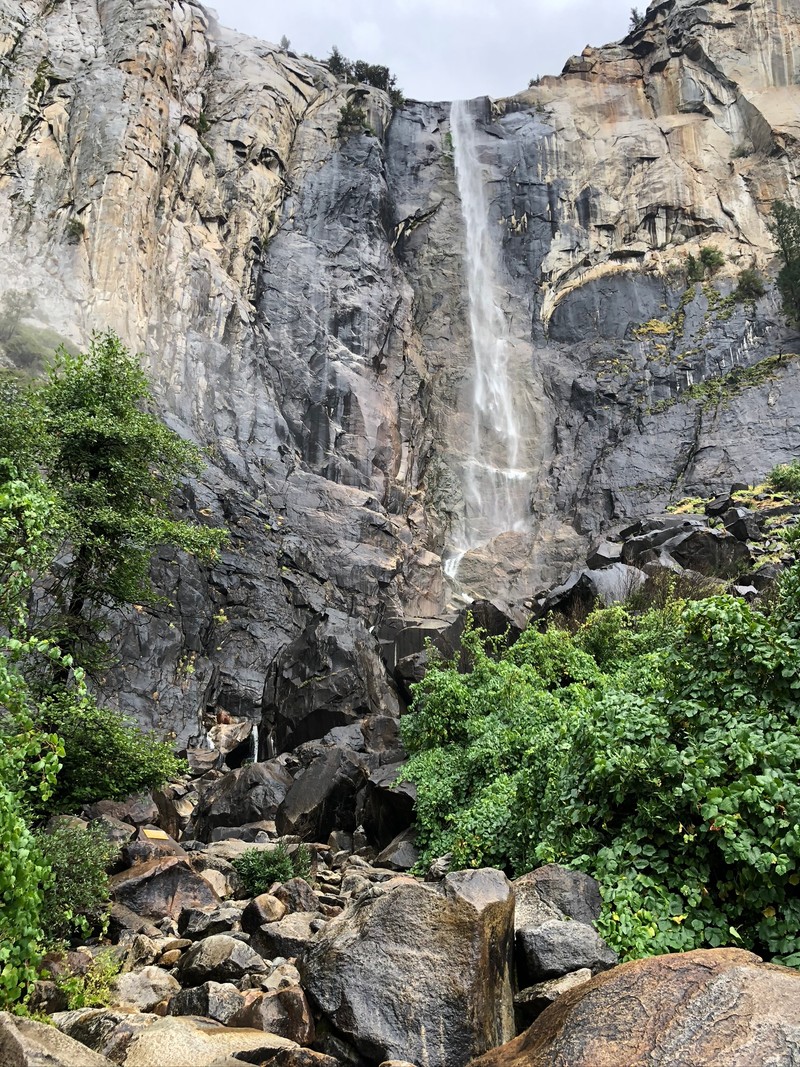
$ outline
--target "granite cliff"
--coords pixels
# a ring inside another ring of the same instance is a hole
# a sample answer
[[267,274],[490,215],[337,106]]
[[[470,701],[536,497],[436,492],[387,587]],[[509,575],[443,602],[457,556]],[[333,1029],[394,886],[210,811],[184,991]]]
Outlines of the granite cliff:
[[[448,103],[409,102],[397,110],[382,91],[338,83],[323,64],[225,30],[201,4],[158,0],[0,0],[0,275],[4,291],[25,288],[37,297],[29,325],[83,345],[92,329],[113,327],[143,358],[168,424],[203,447],[209,465],[202,479],[186,488],[185,510],[231,529],[231,546],[211,573],[166,553],[155,563],[170,604],[118,620],[120,665],[107,680],[123,709],[188,743],[226,714],[262,724],[261,755],[313,738],[357,718],[395,716],[401,705],[389,668],[465,595],[481,595],[522,615],[534,591],[565,578],[595,536],[684,495],[728,489],[732,481],[759,481],[770,467],[800,453],[798,342],[785,325],[773,287],[754,303],[728,300],[743,267],[775,275],[774,247],[766,224],[773,199],[793,200],[800,162],[800,8],[796,0],[653,3],[642,26],[622,41],[570,59],[559,78],[546,78],[514,98],[470,104],[496,256],[492,287],[507,346],[525,506],[521,527],[470,545],[452,583],[443,572],[464,527],[474,402],[474,367],[464,263],[467,244]],[[724,268],[702,285],[687,282],[687,259],[708,244],[725,255]],[[340,111],[348,100],[365,107],[368,129],[339,132]]]

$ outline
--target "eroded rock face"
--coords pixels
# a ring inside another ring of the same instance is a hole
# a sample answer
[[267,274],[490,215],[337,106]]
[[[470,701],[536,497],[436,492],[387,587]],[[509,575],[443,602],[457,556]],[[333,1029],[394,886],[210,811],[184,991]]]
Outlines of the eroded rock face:
[[455,1067],[513,1032],[511,977],[513,941],[513,891],[499,871],[483,870],[452,873],[435,886],[400,877],[384,883],[328,924],[302,961],[303,986],[334,1025],[363,1055],[375,1062],[404,1056],[438,1067]]
[[755,1063],[794,1064],[800,1054],[800,974],[791,969],[763,964],[757,956],[741,950],[721,949],[650,958],[623,964],[565,993],[518,1039],[474,1061],[474,1067],[613,1067],[623,1064],[651,1064],[655,1067],[689,1064],[704,1067],[723,1063],[732,1067],[748,1067]]
[[[143,358],[166,419],[205,450],[209,467],[185,492],[185,512],[230,527],[231,542],[213,573],[162,551],[154,569],[173,606],[116,620],[120,666],[109,677],[109,691],[144,724],[199,743],[223,713],[260,724],[260,758],[375,712],[395,716],[401,704],[384,665],[406,631],[446,614],[452,591],[442,575],[442,558],[466,508],[461,478],[469,436],[473,372],[463,270],[465,243],[444,105],[412,103],[393,113],[385,93],[364,91],[371,133],[337,134],[340,110],[354,88],[338,84],[323,65],[225,30],[197,3],[6,0],[0,42],[0,274],[6,287],[22,277],[38,299],[35,322],[83,344],[93,328],[114,327]],[[729,258],[714,284],[725,297],[743,266],[768,267],[772,244],[764,222],[771,199],[792,197],[798,129],[798,0],[704,4],[666,0],[623,42],[585,52],[520,96],[472,108],[493,230],[499,237],[496,287],[509,338],[529,510],[526,529],[500,535],[463,558],[458,577],[470,593],[517,606],[539,588],[564,580],[595,534],[678,495],[723,490],[734,479],[754,480],[799,452],[797,340],[783,326],[772,290],[754,305],[726,303],[711,285],[687,287],[686,258],[710,242]]]

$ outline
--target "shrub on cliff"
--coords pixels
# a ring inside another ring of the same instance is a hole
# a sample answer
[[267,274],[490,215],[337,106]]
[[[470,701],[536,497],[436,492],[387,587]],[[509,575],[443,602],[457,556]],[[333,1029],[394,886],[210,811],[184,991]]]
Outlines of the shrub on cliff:
[[110,907],[107,868],[119,853],[119,846],[109,839],[101,826],[82,827],[60,819],[50,830],[35,835],[39,851],[50,870],[50,876],[45,883],[40,918],[47,942],[52,945],[76,937],[85,939],[94,934],[104,932]]
[[773,956],[793,958],[800,950],[797,931],[800,918],[800,741],[797,730],[800,696],[800,642],[792,626],[800,607],[790,582],[780,611],[772,618],[731,597],[719,596],[689,603],[678,602],[638,618],[619,608],[596,611],[574,637],[564,631],[529,631],[512,648],[492,656],[474,630],[465,634],[473,668],[462,676],[453,664],[436,663],[417,687],[412,711],[401,726],[412,757],[406,773],[418,788],[418,832],[425,859],[450,850],[456,864],[502,866],[517,874],[553,860],[597,876],[605,899],[599,931],[624,958],[735,942]]
[[800,209],[781,201],[776,201],[773,205],[772,212],[773,218],[769,228],[778,246],[784,265],[777,276],[777,286],[781,295],[783,310],[790,323],[797,325],[800,321]]

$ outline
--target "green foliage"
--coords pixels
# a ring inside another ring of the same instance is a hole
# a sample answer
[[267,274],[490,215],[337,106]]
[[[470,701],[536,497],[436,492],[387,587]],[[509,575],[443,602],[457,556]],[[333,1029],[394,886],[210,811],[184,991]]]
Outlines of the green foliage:
[[800,950],[800,833],[800,737],[797,730],[800,682],[800,572],[795,567],[785,578],[778,610],[770,617],[727,595],[667,603],[640,616],[620,607],[595,611],[576,634],[530,629],[509,650],[474,652],[475,632],[467,631],[473,669],[460,675],[453,664],[435,664],[416,689],[412,711],[400,724],[412,757],[405,773],[417,786],[418,835],[426,860],[452,850],[455,864],[496,864],[518,874],[543,862],[558,862],[587,871],[600,881],[605,902],[599,931],[625,957],[735,943],[781,959]]
[[78,243],[84,235],[85,231],[85,226],[83,222],[76,217],[71,217],[65,225],[65,234],[69,243]]
[[37,304],[31,292],[24,290],[9,290],[4,294],[0,303],[0,344],[4,349],[16,332],[24,319],[33,313]]
[[68,1010],[72,1011],[87,1008],[107,1007],[111,999],[112,983],[121,970],[121,963],[111,950],[104,950],[96,954],[89,969],[84,975],[75,975],[61,976],[56,979],[57,986],[66,994]]
[[800,459],[794,459],[788,463],[778,465],[771,470],[767,477],[767,483],[774,490],[797,496],[800,492]]
[[352,100],[344,104],[340,110],[340,116],[337,127],[337,132],[340,137],[345,137],[355,132],[366,132],[370,129],[367,124],[367,117],[365,109]]
[[643,13],[636,7],[632,7],[630,10],[629,27],[629,33],[633,33],[640,29],[644,25],[645,17]]
[[765,283],[761,274],[753,268],[745,268],[740,273],[738,283],[733,293],[736,302],[754,302],[762,297],[766,291]]
[[74,811],[99,798],[120,799],[157,787],[185,770],[184,762],[176,758],[170,745],[160,740],[155,734],[142,732],[135,723],[112,709],[100,706],[87,694],[81,699],[59,693],[42,701],[38,722],[61,739],[64,747],[63,765],[54,791],[43,814]]
[[687,258],[687,279],[690,284],[701,282],[707,277],[717,272],[725,262],[725,257],[719,250],[712,246],[706,245],[701,247],[697,258],[690,254]]
[[397,88],[396,79],[385,65],[371,64],[363,60],[350,60],[343,56],[337,47],[333,46],[331,54],[326,61],[329,71],[337,77],[354,84],[366,84],[386,92],[389,96],[394,107],[401,107],[404,102],[403,93]]
[[85,939],[96,933],[104,933],[110,908],[107,869],[119,852],[119,846],[110,839],[102,827],[74,825],[67,820],[59,820],[51,830],[39,832],[36,836],[39,851],[51,870],[51,876],[44,886],[44,896],[40,917],[47,941],[51,945],[76,938]]
[[778,246],[784,265],[777,277],[777,284],[782,300],[783,310],[789,322],[796,325],[800,322],[800,209],[781,201],[775,201],[772,210],[773,220],[769,227],[770,231]]
[[247,893],[252,897],[268,891],[275,882],[285,882],[295,877],[308,878],[311,868],[310,852],[307,846],[299,846],[293,857],[282,842],[278,842],[273,850],[248,849],[232,861],[234,868],[241,879]]
[[71,355],[62,349],[45,383],[39,389],[6,387],[7,406],[0,412],[0,455],[12,456],[23,476],[32,476],[43,468],[60,509],[58,535],[62,555],[71,562],[50,571],[47,631],[79,663],[89,665],[98,646],[98,633],[107,608],[150,600],[155,596],[148,574],[152,553],[159,545],[172,545],[211,561],[225,539],[225,532],[173,519],[168,505],[182,475],[200,468],[199,453],[144,409],[151,399],[145,376],[136,360],[113,334],[95,335],[88,353]]

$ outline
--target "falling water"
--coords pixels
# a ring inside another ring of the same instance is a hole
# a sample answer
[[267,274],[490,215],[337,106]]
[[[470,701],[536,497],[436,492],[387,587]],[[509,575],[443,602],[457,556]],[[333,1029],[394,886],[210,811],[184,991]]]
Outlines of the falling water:
[[259,754],[259,732],[258,725],[253,721],[250,737],[250,757],[252,762],[254,763],[258,762]]
[[509,366],[512,349],[504,315],[497,303],[494,290],[498,261],[496,239],[491,230],[484,169],[480,160],[474,119],[466,102],[458,100],[451,105],[450,118],[456,176],[466,239],[465,267],[474,368],[473,400],[470,415],[472,429],[462,475],[464,515],[460,530],[453,532],[453,543],[446,554],[445,573],[454,579],[464,553],[505,531],[525,529],[527,471],[520,467],[520,432],[513,401],[513,383]]

